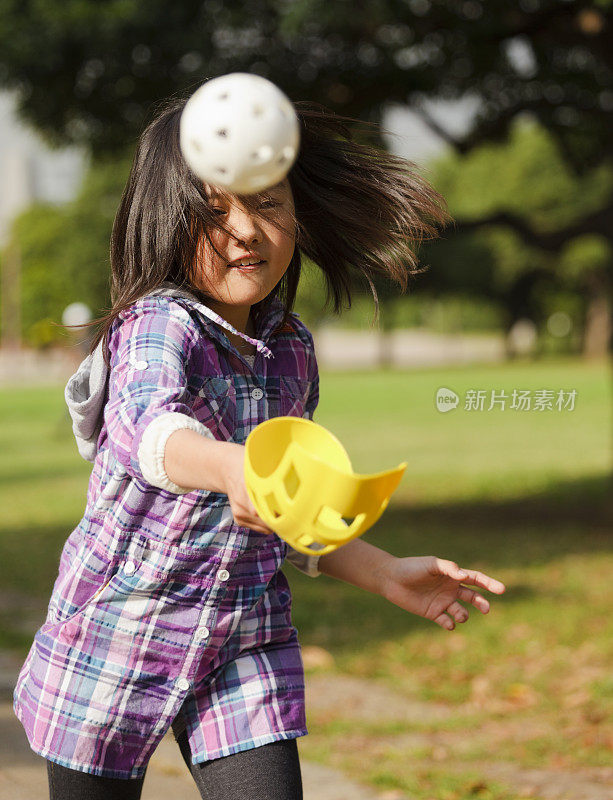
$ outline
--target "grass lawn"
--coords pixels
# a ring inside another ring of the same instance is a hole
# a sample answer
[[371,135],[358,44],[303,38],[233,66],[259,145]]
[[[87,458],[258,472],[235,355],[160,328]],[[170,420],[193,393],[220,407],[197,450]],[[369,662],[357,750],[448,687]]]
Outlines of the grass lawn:
[[[335,707],[307,714],[310,734],[299,741],[303,757],[338,766],[357,779],[389,791],[400,790],[415,798],[508,800],[520,796],[502,782],[478,780],[479,765],[494,760],[567,772],[611,764],[613,693],[611,670],[613,651],[613,554],[610,461],[611,443],[609,370],[603,363],[557,360],[536,363],[450,369],[323,374],[317,420],[334,431],[345,445],[357,471],[372,472],[408,460],[407,472],[386,514],[364,538],[400,557],[434,554],[489,573],[508,584],[505,596],[491,597],[492,611],[484,616],[473,609],[469,621],[449,633],[376,597],[322,575],[312,580],[288,566],[284,569],[294,589],[293,618],[305,649],[315,645],[329,652],[333,665],[315,670],[331,676],[348,675],[364,680],[375,679],[407,701],[443,705],[451,711],[445,719],[423,717],[419,722],[387,721],[351,722]],[[60,388],[0,389],[0,580],[3,596],[20,596],[44,610],[55,575],[61,545],[82,514],[90,466],[78,457]],[[575,409],[522,411],[509,408],[512,390],[576,390]],[[26,652],[32,637],[7,604],[0,612],[0,645]],[[436,409],[434,399],[439,387],[452,388],[460,397],[458,408],[443,415]],[[484,411],[464,410],[465,395],[470,389],[486,391]],[[488,410],[491,390],[508,393],[507,407]]]

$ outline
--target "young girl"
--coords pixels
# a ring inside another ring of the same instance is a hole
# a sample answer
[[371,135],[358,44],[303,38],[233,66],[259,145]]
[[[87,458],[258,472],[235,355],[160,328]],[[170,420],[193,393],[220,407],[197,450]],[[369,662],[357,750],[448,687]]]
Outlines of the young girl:
[[243,471],[244,441],[255,425],[279,414],[312,417],[318,401],[318,375],[312,336],[292,309],[299,278],[302,251],[323,270],[336,312],[349,297],[353,276],[388,276],[404,288],[416,265],[413,246],[446,219],[442,199],[400,159],[353,140],[344,120],[316,104],[296,103],[301,129],[301,151],[286,180],[256,196],[232,196],[198,180],[185,165],[177,143],[182,101],[170,101],[142,134],[112,232],[112,305],[88,356],[65,389],[80,453],[93,462],[84,516],[65,544],[46,619],[36,635],[15,687],[14,706],[33,749],[47,760],[51,799],[139,798],[149,758],[170,727],[203,798],[294,800],[303,796],[296,738],[306,734],[303,666],[296,628],[292,627],[290,589],[281,568],[285,558],[311,577],[323,573],[364,588],[449,630],[469,617],[462,600],[487,614],[489,602],[465,583],[502,593],[502,583],[435,557],[397,558],[359,539],[323,557],[301,555],[272,533],[257,515],[246,493]]

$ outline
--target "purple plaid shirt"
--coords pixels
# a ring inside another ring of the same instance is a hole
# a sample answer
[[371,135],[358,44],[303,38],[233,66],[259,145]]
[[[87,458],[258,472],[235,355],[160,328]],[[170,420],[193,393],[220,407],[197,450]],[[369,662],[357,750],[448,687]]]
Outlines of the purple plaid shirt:
[[304,677],[300,646],[291,619],[291,592],[281,567],[291,548],[276,535],[265,535],[235,524],[226,495],[203,490],[173,492],[150,484],[143,475],[140,447],[148,427],[163,414],[185,415],[206,426],[216,439],[242,443],[257,424],[277,415],[311,416],[318,400],[318,374],[311,335],[296,314],[280,329],[283,306],[273,300],[255,332],[260,344],[252,366],[230,342],[221,324],[195,300],[156,296],[138,300],[115,321],[110,335],[111,371],[84,516],[65,542],[46,620],[36,634],[14,691],[14,708],[25,729],[32,749],[43,757],[73,769],[109,777],[140,778],[154,750],[171,725],[187,729],[194,764],[276,741],[305,735]]

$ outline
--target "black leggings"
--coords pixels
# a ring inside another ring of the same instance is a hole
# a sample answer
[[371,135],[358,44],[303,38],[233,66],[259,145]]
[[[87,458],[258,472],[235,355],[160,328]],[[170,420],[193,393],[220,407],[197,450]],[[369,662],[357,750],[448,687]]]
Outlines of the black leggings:
[[[186,731],[176,737],[181,753],[194,779],[201,796],[206,800],[226,800],[230,797],[237,800],[303,800],[301,774],[296,739],[281,740],[234,754],[197,764],[191,764],[191,754]],[[132,779],[105,778],[67,768],[47,760],[50,800],[140,800],[144,778]]]

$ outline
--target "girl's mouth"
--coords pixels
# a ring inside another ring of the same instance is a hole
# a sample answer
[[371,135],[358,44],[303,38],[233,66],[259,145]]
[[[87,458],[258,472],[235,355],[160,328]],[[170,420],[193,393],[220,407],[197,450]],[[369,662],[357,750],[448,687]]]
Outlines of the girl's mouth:
[[261,260],[256,263],[242,266],[232,264],[228,265],[228,268],[233,269],[237,269],[241,271],[247,272],[256,270],[266,262],[265,260]]

